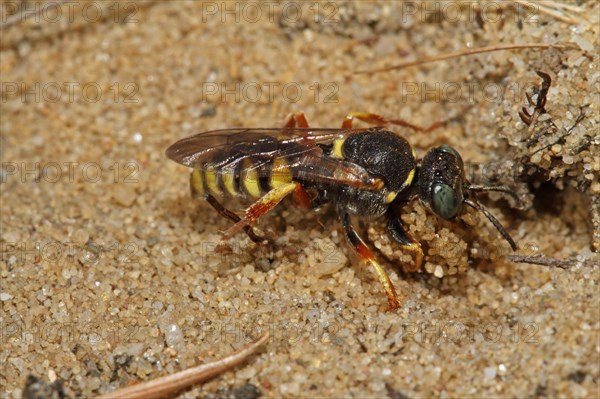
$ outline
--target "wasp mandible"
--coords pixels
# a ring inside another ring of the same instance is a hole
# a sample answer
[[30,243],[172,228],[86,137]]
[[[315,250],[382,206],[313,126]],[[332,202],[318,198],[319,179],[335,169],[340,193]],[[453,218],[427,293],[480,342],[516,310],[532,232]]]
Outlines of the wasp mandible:
[[[430,149],[419,162],[414,150],[404,138],[386,129],[388,125],[401,125],[416,130],[433,130],[436,125],[423,129],[401,120],[389,120],[379,115],[370,113],[350,113],[344,120],[341,128],[311,128],[304,113],[291,114],[283,128],[243,128],[208,131],[177,141],[166,150],[166,155],[172,160],[193,169],[190,179],[192,196],[203,198],[222,215],[235,223],[223,233],[225,239],[242,230],[256,243],[265,241],[251,229],[254,223],[290,195],[300,207],[314,209],[330,203],[336,209],[351,247],[363,263],[374,268],[387,295],[390,309],[398,308],[400,304],[396,291],[388,275],[352,225],[352,216],[372,218],[386,217],[388,234],[405,250],[413,254],[417,269],[423,263],[423,251],[419,242],[406,232],[400,218],[401,208],[416,197],[433,213],[446,220],[454,220],[464,212],[465,205],[482,212],[515,251],[517,245],[497,219],[477,201],[475,192],[498,191],[517,197],[508,187],[472,185],[466,180],[463,161],[458,152],[447,144]],[[228,196],[254,201],[245,211],[242,218],[225,207],[216,199]],[[353,128],[353,119],[358,119],[373,125],[368,128]]]

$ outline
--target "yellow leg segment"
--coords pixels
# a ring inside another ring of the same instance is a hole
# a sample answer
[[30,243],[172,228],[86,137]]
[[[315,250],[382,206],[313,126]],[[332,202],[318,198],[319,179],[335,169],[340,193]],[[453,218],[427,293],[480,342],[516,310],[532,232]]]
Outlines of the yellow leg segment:
[[339,211],[339,212],[345,231],[347,237],[352,247],[363,263],[373,268],[377,274],[379,280],[388,298],[389,310],[393,310],[398,308],[401,306],[393,284],[386,272],[377,261],[370,249],[368,247],[355,231],[350,222],[350,217],[348,213],[342,210]]
[[411,244],[400,245],[400,247],[404,250],[411,253],[414,258],[414,267],[406,267],[403,269],[407,272],[415,272],[420,270],[422,266],[424,256],[422,248],[419,242],[416,241]]

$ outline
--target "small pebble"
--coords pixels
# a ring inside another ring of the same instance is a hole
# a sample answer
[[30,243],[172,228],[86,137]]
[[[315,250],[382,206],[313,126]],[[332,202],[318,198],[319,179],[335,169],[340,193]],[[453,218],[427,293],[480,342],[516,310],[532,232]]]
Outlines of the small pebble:
[[127,207],[130,207],[134,202],[137,196],[134,187],[129,183],[123,183],[121,184],[117,184],[115,189],[113,190],[112,195],[113,199],[120,205]]
[[143,139],[143,137],[141,133],[139,132],[135,132],[132,137],[134,142],[139,143],[141,143]]
[[9,293],[3,292],[1,293],[0,294],[0,301],[7,301],[11,299],[13,297]]
[[494,367],[486,367],[484,370],[484,375],[486,379],[492,379],[496,377],[496,368]]

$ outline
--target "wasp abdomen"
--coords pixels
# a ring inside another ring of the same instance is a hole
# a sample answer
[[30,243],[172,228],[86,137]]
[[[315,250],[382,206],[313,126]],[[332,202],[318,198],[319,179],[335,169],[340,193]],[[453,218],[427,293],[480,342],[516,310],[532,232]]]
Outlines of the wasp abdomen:
[[276,155],[282,151],[281,144],[271,137],[266,137],[251,144],[245,143],[235,144],[228,148],[216,153],[211,161],[203,164],[193,170],[190,181],[191,191],[194,196],[201,196],[208,194],[219,197],[227,196],[248,199],[258,199],[274,188],[291,182],[293,178],[291,169],[287,159]]

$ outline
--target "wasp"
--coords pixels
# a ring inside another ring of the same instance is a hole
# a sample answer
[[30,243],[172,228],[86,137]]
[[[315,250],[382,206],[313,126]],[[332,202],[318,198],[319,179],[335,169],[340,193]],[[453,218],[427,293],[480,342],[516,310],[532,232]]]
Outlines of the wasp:
[[[223,235],[228,238],[243,229],[253,242],[261,243],[265,239],[254,232],[252,226],[286,197],[291,196],[297,205],[306,209],[315,209],[328,204],[335,207],[350,246],[362,263],[374,269],[387,296],[390,309],[398,308],[400,304],[396,291],[389,277],[351,223],[353,216],[371,218],[386,217],[388,234],[399,246],[413,255],[416,268],[420,268],[423,261],[423,248],[405,229],[400,218],[401,208],[416,197],[434,214],[446,220],[456,220],[468,206],[482,212],[515,251],[516,243],[496,218],[476,200],[476,191],[498,191],[517,197],[508,187],[472,185],[466,180],[463,160],[456,150],[445,144],[429,150],[422,159],[417,160],[416,153],[407,140],[387,129],[388,124],[403,125],[416,130],[426,130],[401,120],[389,120],[377,114],[354,112],[345,117],[341,128],[311,128],[304,113],[292,113],[282,128],[241,128],[217,130],[200,133],[176,142],[166,150],[167,157],[178,163],[193,168],[190,179],[192,197],[205,199],[216,211],[234,223]],[[217,198],[234,197],[253,201],[241,217],[222,205]],[[354,128],[352,122],[356,119],[369,123],[370,128]]]

